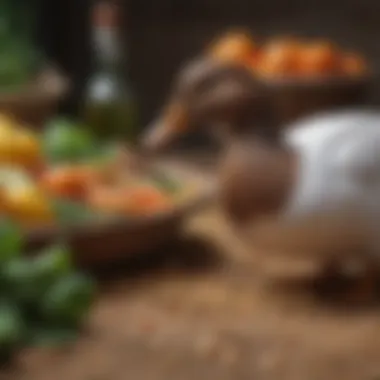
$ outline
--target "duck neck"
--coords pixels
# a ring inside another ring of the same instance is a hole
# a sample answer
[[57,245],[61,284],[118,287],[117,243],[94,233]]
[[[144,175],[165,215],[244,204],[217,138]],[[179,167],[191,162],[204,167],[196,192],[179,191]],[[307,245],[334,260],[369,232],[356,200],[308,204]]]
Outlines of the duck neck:
[[[287,203],[294,187],[297,173],[297,157],[295,152],[285,146],[279,137],[274,139],[272,134],[262,133],[246,133],[234,134],[224,147],[224,158],[222,162],[223,180],[223,197],[226,209],[231,218],[240,225],[266,215],[277,215],[281,214]],[[244,185],[236,185],[244,183]]]

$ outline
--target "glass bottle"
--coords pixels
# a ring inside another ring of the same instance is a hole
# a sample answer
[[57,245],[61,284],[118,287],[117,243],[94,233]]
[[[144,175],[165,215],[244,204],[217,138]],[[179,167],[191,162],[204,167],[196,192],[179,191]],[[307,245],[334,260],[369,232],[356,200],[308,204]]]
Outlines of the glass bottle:
[[92,30],[94,61],[94,69],[88,81],[87,89],[84,102],[84,119],[87,126],[100,138],[115,139],[131,142],[136,138],[136,111],[131,89],[126,77],[126,63],[123,56],[119,36],[119,28],[117,16],[117,4],[104,1],[96,1],[93,9]]

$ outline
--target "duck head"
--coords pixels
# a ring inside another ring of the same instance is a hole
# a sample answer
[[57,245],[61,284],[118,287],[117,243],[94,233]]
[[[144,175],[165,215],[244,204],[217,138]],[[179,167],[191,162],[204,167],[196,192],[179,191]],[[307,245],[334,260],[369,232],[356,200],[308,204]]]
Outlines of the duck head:
[[237,64],[218,62],[214,60],[205,58],[195,60],[184,66],[175,80],[168,102],[159,116],[148,127],[142,142],[144,147],[153,150],[165,147],[182,135],[199,128],[204,128],[207,132],[212,134],[219,139],[227,139],[240,134],[253,127],[261,128],[268,132],[269,108],[269,92],[257,81],[249,70]]
[[282,150],[275,123],[271,119],[272,114],[269,89],[256,79],[246,67],[231,63],[221,63],[207,59],[200,59],[190,63],[181,70],[176,80],[167,105],[157,119],[149,126],[146,134],[143,138],[143,146],[147,152],[156,152],[168,145],[178,137],[196,128],[204,128],[222,142],[224,150],[219,167],[220,199],[226,214],[239,225],[278,210],[284,202],[289,186],[290,161],[288,153]]

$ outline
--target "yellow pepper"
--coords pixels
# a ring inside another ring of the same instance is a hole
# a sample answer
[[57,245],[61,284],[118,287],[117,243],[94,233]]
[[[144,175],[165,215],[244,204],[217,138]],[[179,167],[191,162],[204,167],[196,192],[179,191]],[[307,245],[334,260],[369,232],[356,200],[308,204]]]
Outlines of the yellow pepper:
[[15,188],[10,187],[6,193],[5,198],[6,210],[9,216],[16,221],[25,226],[49,223],[53,221],[53,212],[48,200],[44,193],[36,187],[30,186]]
[[0,165],[10,165],[8,164],[17,165],[27,168],[33,167],[42,160],[42,155],[40,143],[37,137],[34,133],[25,129],[7,129],[5,126],[3,130],[0,117]]

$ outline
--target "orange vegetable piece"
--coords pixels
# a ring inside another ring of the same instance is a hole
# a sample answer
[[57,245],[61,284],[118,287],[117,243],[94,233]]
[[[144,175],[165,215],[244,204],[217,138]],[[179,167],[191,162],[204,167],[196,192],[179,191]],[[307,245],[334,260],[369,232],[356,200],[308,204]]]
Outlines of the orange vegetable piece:
[[292,39],[281,39],[279,40],[275,40],[267,44],[262,50],[260,59],[257,66],[257,72],[262,75],[272,77],[291,75],[295,74],[297,70],[297,64],[300,52],[300,43]]
[[125,188],[121,187],[118,188],[106,186],[99,186],[94,188],[90,189],[87,199],[90,206],[100,211],[128,215],[144,215],[165,210],[170,207],[171,203],[169,199],[157,189],[150,187]]
[[255,54],[257,50],[257,48],[253,40],[248,33],[239,31],[235,32],[230,32],[223,36],[214,43],[211,47],[209,51],[210,56],[215,59],[225,62],[241,63],[245,64],[249,62]]
[[367,70],[367,66],[365,60],[359,55],[355,53],[348,53],[343,55],[342,60],[341,67],[343,72],[349,74],[355,75],[359,75],[365,73]]
[[298,65],[298,69],[301,74],[305,75],[328,74],[332,74],[337,72],[339,67],[339,61],[340,55],[336,48],[329,42],[317,42],[304,46],[303,50],[299,57]]
[[98,180],[98,173],[93,167],[79,166],[64,166],[48,170],[48,171],[43,174],[40,180],[43,189],[50,194],[75,199],[83,199],[85,196],[90,185]]
[[171,203],[168,197],[158,190],[153,187],[140,187],[131,191],[127,205],[126,212],[141,213],[148,214],[152,212],[164,211],[170,207]]
[[86,200],[90,207],[94,209],[108,213],[120,213],[123,206],[123,203],[125,200],[124,196],[121,196],[120,191],[117,189],[109,186],[99,185],[89,189]]

